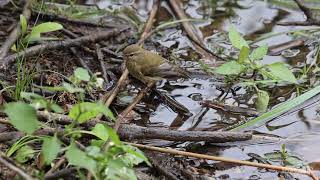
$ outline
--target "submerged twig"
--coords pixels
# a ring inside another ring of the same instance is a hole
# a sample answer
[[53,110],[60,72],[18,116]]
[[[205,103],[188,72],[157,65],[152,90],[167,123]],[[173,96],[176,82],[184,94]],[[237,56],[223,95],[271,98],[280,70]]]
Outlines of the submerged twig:
[[311,171],[306,171],[306,170],[289,167],[278,166],[274,165],[266,164],[259,163],[246,161],[233,159],[229,158],[221,157],[214,156],[201,154],[188,152],[167,148],[162,148],[151,146],[144,145],[140,144],[130,143],[126,143],[128,144],[139,148],[166,153],[168,153],[176,155],[192,157],[203,159],[207,159],[217,161],[227,162],[230,163],[242,165],[257,167],[261,168],[270,169],[278,171],[294,173],[302,174],[310,176],[313,180],[318,180],[318,177]]
[[308,7],[303,4],[300,0],[294,0],[296,4],[297,4],[299,8],[305,15],[307,17],[306,21],[299,21],[285,22],[281,22],[277,23],[278,25],[287,26],[318,26],[320,25],[320,21],[319,20],[314,18],[313,15],[312,10]]
[[125,28],[121,29],[115,29],[104,32],[101,32],[90,35],[68,40],[63,41],[51,42],[34,46],[26,49],[25,51],[19,52],[12,55],[6,57],[0,60],[0,68],[5,68],[17,58],[22,57],[26,57],[34,55],[43,52],[43,51],[69,47],[76,46],[80,46],[86,43],[90,43],[107,39],[125,31],[129,29],[128,28]]
[[[195,30],[194,26],[193,26],[187,21],[182,21],[182,25],[188,36],[193,43],[195,47],[202,56],[203,58],[212,60],[221,59],[219,60],[224,60],[224,59],[208,50],[205,46],[202,40],[198,35]],[[175,12],[179,19],[183,20],[184,19],[188,19],[188,18],[182,9],[180,1],[172,0],[168,0],[174,12]]]
[[[16,27],[12,30],[10,34],[6,40],[2,45],[0,51],[0,61],[2,61],[2,59],[6,57],[10,49],[18,39],[21,35],[21,26],[20,22],[18,23],[17,23]],[[25,3],[22,14],[26,19],[28,21],[31,15],[30,5],[32,4],[32,0],[25,0]]]

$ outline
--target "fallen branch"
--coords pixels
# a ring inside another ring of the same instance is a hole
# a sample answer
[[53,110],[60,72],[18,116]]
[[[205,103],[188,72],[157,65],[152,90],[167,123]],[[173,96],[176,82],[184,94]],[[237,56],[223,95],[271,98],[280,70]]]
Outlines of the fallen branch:
[[10,160],[10,159],[3,154],[1,152],[0,157],[0,163],[7,167],[13,171],[17,173],[23,178],[26,180],[36,180],[28,174],[21,168],[14,164],[14,162]]
[[140,144],[130,143],[125,143],[142,149],[147,149],[149,150],[172,154],[176,155],[192,157],[203,159],[226,162],[230,163],[243,165],[256,167],[261,168],[270,169],[278,171],[279,171],[302,174],[310,176],[313,180],[318,180],[318,177],[311,171],[306,171],[306,170],[289,167],[278,166],[274,165],[266,164],[259,163],[246,161],[233,159],[229,158],[213,156],[195,153],[188,152],[175,150],[176,149],[166,148],[162,148],[151,146],[144,145]]
[[128,28],[125,28],[121,29],[115,29],[104,32],[100,32],[90,35],[68,40],[46,43],[34,46],[26,49],[25,51],[19,52],[1,59],[0,64],[0,68],[5,68],[17,58],[22,57],[28,57],[42,52],[45,51],[56,49],[69,47],[76,46],[80,46],[84,44],[85,43],[90,43],[103,40],[108,39],[111,37],[115,36],[127,30],[128,30]]
[[[131,139],[129,140],[138,139],[160,139],[174,141],[193,141],[197,142],[200,141],[204,141],[214,143],[232,142],[249,140],[253,137],[251,133],[229,132],[223,132],[197,131],[184,131],[170,130],[163,128],[149,128],[132,125],[123,124],[119,127],[118,132],[119,136],[123,139]],[[40,120],[46,122],[50,119],[55,121],[60,124],[69,124],[74,121],[67,116],[54,113],[49,113],[38,111],[37,114]],[[11,140],[16,139],[25,135],[21,132],[7,132],[3,133],[0,133],[0,142],[3,142]],[[54,133],[54,129],[42,129],[35,132],[35,134],[42,135],[49,135]],[[96,120],[92,120],[82,124],[86,127],[90,128],[94,126],[99,123],[106,123],[101,121]],[[2,118],[0,122],[4,122],[6,124],[10,124],[7,118]],[[113,124],[109,123],[107,125],[111,126]]]
[[[17,23],[16,27],[12,30],[10,34],[6,40],[2,45],[0,51],[0,61],[2,61],[2,59],[6,57],[10,49],[18,39],[21,35],[21,26],[20,22],[18,23]],[[31,6],[32,0],[25,0],[25,3],[22,14],[26,19],[28,21],[31,15],[30,4]]]

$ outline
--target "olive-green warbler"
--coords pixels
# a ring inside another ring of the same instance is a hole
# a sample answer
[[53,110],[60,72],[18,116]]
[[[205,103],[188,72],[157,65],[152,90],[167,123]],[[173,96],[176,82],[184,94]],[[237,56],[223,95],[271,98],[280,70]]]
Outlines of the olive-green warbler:
[[147,84],[160,80],[166,76],[172,76],[189,77],[186,71],[178,67],[173,66],[166,62],[165,62],[164,58],[157,54],[150,51],[144,49],[138,45],[134,44],[126,47],[123,51],[124,59],[126,63],[127,68],[130,74],[137,79]]

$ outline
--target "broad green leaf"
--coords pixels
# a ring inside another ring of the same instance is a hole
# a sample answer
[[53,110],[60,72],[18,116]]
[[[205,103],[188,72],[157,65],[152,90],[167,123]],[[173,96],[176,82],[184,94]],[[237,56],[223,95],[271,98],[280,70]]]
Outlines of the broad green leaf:
[[229,39],[233,46],[238,49],[241,50],[244,45],[246,47],[249,48],[249,46],[245,39],[239,34],[234,26],[231,26],[229,30]]
[[250,49],[248,47],[244,46],[243,46],[240,51],[239,57],[238,60],[239,63],[242,64],[249,62],[248,58],[249,56]]
[[20,131],[25,132],[29,134],[31,134],[36,130],[38,129],[38,121],[36,113],[36,111],[31,105],[21,102],[13,102],[5,105],[5,109],[4,112],[8,115],[10,122],[14,127]]
[[21,14],[20,17],[21,33],[23,36],[27,31],[27,25],[28,27],[27,21],[24,15]]
[[46,23],[42,23],[32,28],[31,32],[28,38],[29,41],[35,41],[41,39],[41,33],[44,33],[51,32],[63,29],[63,26],[61,24],[53,22],[44,22]]
[[91,119],[96,117],[98,114],[102,113],[106,116],[112,119],[115,119],[111,111],[101,103],[83,102],[82,103],[74,105],[70,111],[69,113],[69,117],[73,119],[79,121],[77,122],[81,123],[85,122]]
[[109,136],[108,134],[108,130],[104,125],[99,123],[100,124],[96,124],[92,130],[91,132],[96,136],[101,139],[105,141],[107,140]]
[[249,129],[250,126],[252,130],[253,129],[256,127],[258,127],[264,124],[266,121],[271,120],[279,116],[297,106],[301,104],[311,98],[320,93],[320,85],[318,86],[317,86],[305,93],[295,98],[285,102],[279,105],[273,109],[263,114],[258,117],[251,120],[237,127],[232,129],[231,131],[237,131],[243,129]]
[[268,51],[268,46],[266,45],[262,45],[264,46],[261,46],[253,50],[253,51],[250,55],[250,59],[254,61],[257,60],[261,60],[265,57],[263,56],[266,56]]
[[112,142],[116,145],[121,145],[121,142],[118,135],[117,134],[111,127],[105,127],[107,130],[109,136]]
[[126,157],[127,157],[129,161],[128,164],[132,165],[130,166],[137,165],[140,163],[145,162],[148,164],[146,165],[152,166],[151,164],[145,156],[142,151],[135,147],[134,147],[127,145],[128,146],[123,146],[124,151],[126,151],[127,152]]
[[82,167],[88,169],[91,173],[95,174],[94,173],[97,168],[97,166],[96,161],[88,156],[87,155],[86,153],[80,150],[76,147],[75,143],[71,143],[71,144],[68,149],[66,153],[66,157],[67,157],[69,163],[76,166]]
[[50,106],[51,110],[56,113],[63,113],[64,111],[60,106],[54,103],[51,103]]
[[267,109],[269,102],[269,98],[270,100],[268,93],[265,91],[259,90],[257,93],[258,97],[255,106],[256,104],[256,108],[258,112],[265,112]]
[[231,62],[227,62],[220,66],[215,70],[216,73],[224,75],[237,75],[239,74],[243,71],[244,67],[244,66],[235,61],[229,61]]
[[88,81],[90,80],[90,76],[87,70],[83,68],[77,68],[74,72],[75,77],[83,81]]
[[105,170],[104,172],[107,177],[106,179],[120,180],[124,179],[129,180],[135,180],[137,179],[134,172],[131,168],[127,167],[125,163],[119,158],[115,158],[117,159],[110,159],[108,162],[108,166]]
[[57,156],[60,150],[61,145],[58,139],[55,134],[55,136],[51,137],[44,138],[42,146],[42,151],[41,151],[44,157],[45,162],[46,164],[50,164]]
[[15,157],[16,160],[20,163],[24,163],[33,157],[35,152],[30,146],[26,145],[24,146],[23,146],[18,150],[17,151]]
[[267,66],[272,75],[273,75],[278,78],[284,81],[290,82],[293,83],[297,83],[297,81],[294,75],[288,68],[284,63],[280,62],[278,62],[270,64]]

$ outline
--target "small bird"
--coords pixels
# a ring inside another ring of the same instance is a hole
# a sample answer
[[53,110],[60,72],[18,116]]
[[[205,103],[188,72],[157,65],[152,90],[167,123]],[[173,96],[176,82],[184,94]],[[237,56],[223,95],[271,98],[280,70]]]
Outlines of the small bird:
[[127,68],[129,72],[132,76],[146,84],[153,83],[160,80],[164,77],[170,76],[185,77],[189,77],[188,72],[178,67],[173,66],[166,62],[164,58],[157,54],[150,51],[144,49],[137,44],[133,44],[126,47],[123,51],[124,59],[126,63]]

